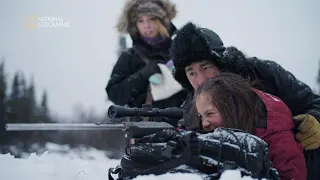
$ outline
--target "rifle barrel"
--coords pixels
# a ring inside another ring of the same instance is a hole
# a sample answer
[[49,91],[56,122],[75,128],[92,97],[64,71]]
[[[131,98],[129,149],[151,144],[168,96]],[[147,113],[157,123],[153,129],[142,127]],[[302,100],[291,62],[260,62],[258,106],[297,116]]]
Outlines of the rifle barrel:
[[77,130],[110,130],[123,129],[126,127],[125,124],[106,124],[86,123],[7,123],[6,126],[6,130],[9,131],[59,131],[66,130],[64,131]]

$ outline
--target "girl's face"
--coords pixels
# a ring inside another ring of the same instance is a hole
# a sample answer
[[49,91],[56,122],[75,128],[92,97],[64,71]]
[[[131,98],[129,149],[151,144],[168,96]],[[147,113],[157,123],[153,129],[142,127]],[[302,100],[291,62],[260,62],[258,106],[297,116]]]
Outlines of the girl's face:
[[223,121],[221,116],[217,108],[212,104],[212,100],[211,97],[205,94],[200,94],[196,99],[196,107],[201,120],[202,126],[205,131],[212,131],[216,128],[224,126],[223,125]]
[[140,34],[141,35],[145,37],[156,37],[158,34],[157,24],[156,21],[156,17],[147,15],[145,15],[138,18],[136,23],[138,30]]

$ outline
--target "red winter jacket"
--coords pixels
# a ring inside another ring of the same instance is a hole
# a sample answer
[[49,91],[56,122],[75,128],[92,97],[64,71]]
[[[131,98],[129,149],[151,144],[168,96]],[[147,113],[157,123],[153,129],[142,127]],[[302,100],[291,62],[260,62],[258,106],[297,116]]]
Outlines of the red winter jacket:
[[306,165],[303,153],[303,148],[300,143],[295,142],[294,134],[292,130],[295,126],[292,118],[292,113],[284,102],[279,98],[264,92],[260,91],[256,89],[252,89],[257,93],[264,103],[266,107],[267,111],[267,128],[256,128],[255,135],[261,138],[268,144],[270,160],[272,161],[273,167],[277,169],[280,175],[281,180],[283,179],[287,180],[291,179],[298,180],[305,180],[307,177],[307,172]]

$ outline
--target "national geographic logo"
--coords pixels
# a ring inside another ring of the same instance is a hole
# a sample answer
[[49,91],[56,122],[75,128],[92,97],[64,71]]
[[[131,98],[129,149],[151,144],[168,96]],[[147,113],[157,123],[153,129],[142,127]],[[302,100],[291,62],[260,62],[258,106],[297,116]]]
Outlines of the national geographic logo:
[[26,28],[36,28],[37,26],[37,17],[34,15],[28,15],[30,16],[26,16]]
[[69,21],[64,21],[63,17],[59,16],[43,16],[30,15],[26,16],[26,27],[27,29],[44,28],[66,28],[71,27]]

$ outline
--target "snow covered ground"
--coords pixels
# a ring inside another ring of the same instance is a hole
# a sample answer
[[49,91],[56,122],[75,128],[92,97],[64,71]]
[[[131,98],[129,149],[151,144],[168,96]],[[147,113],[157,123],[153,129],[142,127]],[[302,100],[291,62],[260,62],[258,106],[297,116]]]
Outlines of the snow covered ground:
[[[16,158],[10,154],[0,154],[0,179],[3,180],[74,180],[108,180],[108,168],[115,167],[119,164],[119,160],[115,160],[107,158],[106,153],[108,152],[100,151],[94,148],[75,148],[73,149],[68,146],[63,146],[50,143],[45,144],[45,151],[43,153],[40,151],[29,154],[27,153],[22,153],[22,158]],[[163,180],[161,179],[171,180],[181,179],[188,180],[201,180],[200,176],[193,174],[166,174],[158,176],[150,175],[137,177],[136,180]],[[226,171],[221,178],[222,180],[229,179],[237,180],[238,179],[252,179],[248,177],[240,178],[240,172],[236,171]]]

